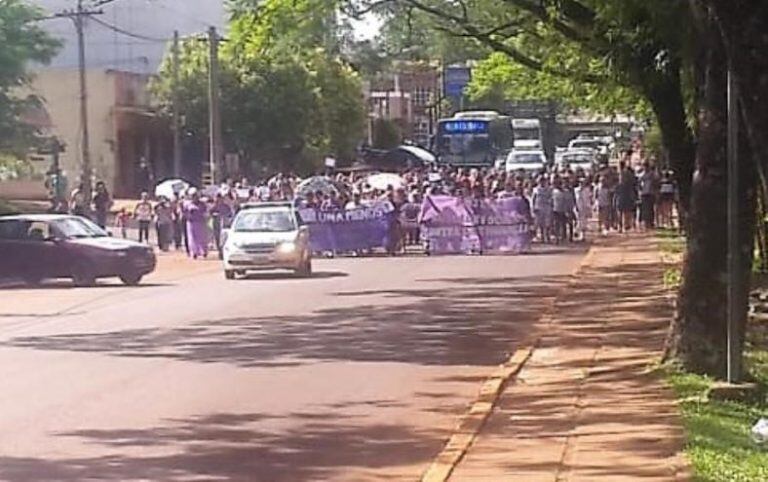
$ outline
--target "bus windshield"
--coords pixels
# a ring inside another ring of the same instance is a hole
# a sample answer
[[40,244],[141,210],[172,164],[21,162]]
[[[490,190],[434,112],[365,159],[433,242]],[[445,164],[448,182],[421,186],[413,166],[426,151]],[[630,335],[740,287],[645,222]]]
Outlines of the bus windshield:
[[438,129],[435,147],[441,163],[456,165],[491,165],[500,153],[504,153],[511,147],[512,133],[508,119],[453,118],[441,120],[438,125]]

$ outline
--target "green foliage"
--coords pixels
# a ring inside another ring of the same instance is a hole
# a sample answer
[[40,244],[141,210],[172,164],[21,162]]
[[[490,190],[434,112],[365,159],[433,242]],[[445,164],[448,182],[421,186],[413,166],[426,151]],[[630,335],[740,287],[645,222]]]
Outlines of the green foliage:
[[[496,52],[490,55],[473,69],[473,77],[467,91],[470,99],[473,103],[491,106],[502,106],[509,100],[529,100],[556,99],[570,109],[580,109],[605,115],[626,114],[633,114],[642,118],[649,116],[648,104],[633,90],[609,81],[597,84],[581,82],[547,73],[530,69],[512,61],[506,54]],[[605,70],[596,65],[592,72],[596,75],[605,74]]]
[[400,128],[396,122],[386,119],[376,119],[373,124],[373,143],[372,147],[376,149],[391,149],[397,147],[402,141],[402,133]]
[[32,142],[34,132],[20,121],[20,117],[26,109],[38,103],[38,98],[18,95],[18,89],[29,84],[31,75],[28,69],[31,62],[47,63],[58,49],[59,43],[48,35],[34,20],[41,16],[41,11],[24,0],[2,0],[0,4],[0,75],[0,149],[19,149]]
[[33,167],[27,160],[21,159],[11,154],[6,154],[0,153],[0,181],[18,179],[28,179],[34,177],[35,173]]
[[[247,159],[268,170],[285,169],[311,170],[325,155],[333,155],[342,162],[351,160],[363,132],[365,115],[360,78],[340,57],[343,26],[335,21],[335,4],[317,0],[290,1],[284,0],[269,0],[262,2],[241,0],[231,2],[232,16],[227,42],[222,45],[220,58],[221,72],[221,100],[223,135],[227,150],[241,152]],[[192,135],[203,139],[207,134],[207,45],[196,40],[185,41],[181,54],[180,90],[186,127]],[[169,58],[165,60],[153,90],[168,114],[171,109],[172,72]]]

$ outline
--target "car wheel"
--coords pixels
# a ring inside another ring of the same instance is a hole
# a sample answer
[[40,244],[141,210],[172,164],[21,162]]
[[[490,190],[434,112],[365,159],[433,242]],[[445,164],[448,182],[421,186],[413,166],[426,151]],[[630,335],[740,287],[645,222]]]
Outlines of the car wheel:
[[224,272],[226,280],[231,280],[235,279],[235,271],[233,270],[225,270]]
[[72,275],[72,279],[73,283],[76,287],[93,287],[96,283],[96,278],[92,270],[87,266],[77,266],[75,270]]
[[129,286],[137,286],[141,281],[144,275],[134,274],[124,274],[119,277],[121,281],[125,284]]

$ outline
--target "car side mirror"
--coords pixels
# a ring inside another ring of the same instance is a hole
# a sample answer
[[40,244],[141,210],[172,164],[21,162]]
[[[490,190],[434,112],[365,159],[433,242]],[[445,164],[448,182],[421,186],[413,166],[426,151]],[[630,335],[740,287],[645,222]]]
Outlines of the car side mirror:
[[227,239],[230,232],[230,229],[228,228],[224,228],[226,229],[222,229],[220,233],[220,242],[222,245],[225,244]]
[[112,231],[107,231],[107,235],[110,237],[114,237],[114,235]]

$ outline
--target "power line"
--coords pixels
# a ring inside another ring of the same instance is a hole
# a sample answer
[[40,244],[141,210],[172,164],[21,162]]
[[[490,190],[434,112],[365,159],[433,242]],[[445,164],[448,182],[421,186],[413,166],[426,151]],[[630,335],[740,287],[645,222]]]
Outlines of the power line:
[[165,43],[171,42],[174,39],[170,38],[164,38],[152,37],[137,33],[131,32],[94,17],[91,17],[91,20],[113,31],[121,34],[126,36],[150,42]]

